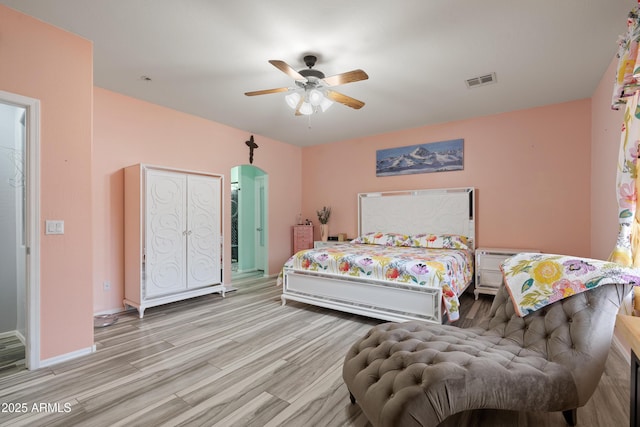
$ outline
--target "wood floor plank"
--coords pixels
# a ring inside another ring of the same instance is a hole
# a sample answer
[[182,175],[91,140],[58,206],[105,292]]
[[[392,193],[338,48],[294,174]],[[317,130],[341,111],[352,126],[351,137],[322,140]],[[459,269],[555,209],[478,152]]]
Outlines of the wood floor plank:
[[[248,282],[226,296],[210,295],[147,309],[142,320],[135,311],[122,312],[114,325],[95,329],[96,353],[36,371],[22,371],[0,376],[0,402],[24,403],[29,406],[40,403],[67,405],[68,411],[37,411],[0,413],[0,426],[143,426],[283,426],[372,427],[357,405],[352,405],[341,376],[344,356],[352,343],[381,321],[315,307],[291,301],[282,307],[280,297],[281,291],[272,277]],[[583,427],[629,425],[629,361],[617,347],[612,347],[598,388],[586,406],[578,410],[578,423]],[[490,410],[463,412],[447,419],[441,426],[479,426],[562,427],[566,425],[560,412],[548,414]],[[461,301],[461,317],[456,326],[471,326],[488,313],[492,296],[480,295],[478,301],[467,291]]]
[[[330,412],[337,408],[326,406],[327,402],[326,396],[333,393],[336,380],[342,372],[342,362],[339,362],[323,375],[305,386],[300,388],[298,394],[292,400],[292,404],[266,424],[265,427],[286,426],[298,426],[301,420],[305,420],[305,424],[310,425],[315,425],[312,420],[317,418],[319,413],[321,420],[326,418]],[[346,397],[346,387],[343,387],[344,397]],[[348,399],[345,399],[342,406],[347,404]]]
[[110,427],[148,426],[155,426],[159,425],[167,419],[171,419],[176,413],[180,413],[186,411],[189,407],[187,403],[173,394],[163,399],[148,405],[142,409],[112,423]]
[[25,361],[25,348],[21,341],[15,336],[0,337],[0,375],[7,375],[13,372],[17,372],[19,370],[24,369]]
[[43,378],[39,381],[28,382],[23,385],[21,383],[8,394],[3,389],[1,398],[2,402],[28,403],[30,407],[33,403],[43,403],[66,402],[76,399],[76,396],[94,388],[112,378],[120,378],[127,377],[133,373],[139,372],[129,364],[117,364],[112,366],[104,366],[103,370],[99,372],[86,372],[81,369]]
[[[244,376],[241,372],[219,378],[214,382],[208,385],[209,389],[204,388],[185,394],[179,391],[178,395],[191,405],[192,408],[171,421],[178,424],[198,420],[207,419],[209,424],[215,423],[252,403],[253,398],[263,394],[263,388],[261,384],[275,371],[288,363],[282,359],[268,364],[263,368]],[[272,401],[273,396],[269,396],[270,405]]]
[[226,427],[235,425],[250,426],[254,426],[258,427],[263,426],[265,421],[271,419],[271,414],[278,413],[282,408],[286,407],[286,403],[263,391],[262,393],[241,409],[235,411],[214,424],[212,427]]
[[133,380],[126,384],[122,384],[86,398],[78,399],[85,410],[84,414],[67,417],[67,421],[73,424],[87,424],[94,420],[98,419],[108,425],[112,425],[123,417],[130,416],[146,409],[147,405],[152,405],[173,396],[175,391],[188,386],[202,376],[211,375],[219,371],[204,361],[193,365],[187,364],[176,368]]

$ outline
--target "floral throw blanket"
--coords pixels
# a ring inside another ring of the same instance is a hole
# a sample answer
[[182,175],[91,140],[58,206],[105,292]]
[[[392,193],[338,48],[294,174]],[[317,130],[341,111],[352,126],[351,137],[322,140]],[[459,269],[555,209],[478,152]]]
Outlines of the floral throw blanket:
[[[472,253],[467,250],[439,249],[428,249],[417,247],[402,247],[372,244],[338,244],[316,249],[303,250],[297,253],[286,262],[283,269],[311,272],[355,278],[363,278],[383,282],[388,282],[409,285],[441,288],[445,307],[450,321],[459,319],[459,307],[458,294],[472,278]],[[277,283],[282,285],[282,272]]]
[[599,260],[560,255],[531,253],[521,253],[505,260],[501,267],[504,275],[504,281],[515,307],[516,312],[522,317],[545,306],[562,299],[588,290],[598,286],[607,284],[626,283],[634,285],[640,285],[640,270],[624,267],[618,264]]

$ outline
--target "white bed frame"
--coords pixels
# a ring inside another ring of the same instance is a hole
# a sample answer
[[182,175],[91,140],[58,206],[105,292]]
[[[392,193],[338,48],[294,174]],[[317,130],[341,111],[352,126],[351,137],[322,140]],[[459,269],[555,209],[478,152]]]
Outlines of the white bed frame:
[[[443,308],[441,288],[437,288],[385,283],[380,281],[284,269],[283,282],[282,305],[290,300],[385,320],[396,321],[419,320],[442,323]],[[466,236],[475,244],[475,188],[454,188],[370,193],[358,193],[359,235],[376,231],[409,234],[427,233],[440,234],[456,234]]]

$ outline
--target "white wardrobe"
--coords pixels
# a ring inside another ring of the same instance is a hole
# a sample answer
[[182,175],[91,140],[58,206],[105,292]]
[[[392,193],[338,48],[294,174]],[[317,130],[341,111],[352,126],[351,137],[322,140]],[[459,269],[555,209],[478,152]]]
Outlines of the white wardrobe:
[[142,319],[145,308],[212,293],[219,293],[224,297],[221,268],[222,186],[223,177],[219,175],[180,170],[142,164],[125,168],[125,306],[136,307]]

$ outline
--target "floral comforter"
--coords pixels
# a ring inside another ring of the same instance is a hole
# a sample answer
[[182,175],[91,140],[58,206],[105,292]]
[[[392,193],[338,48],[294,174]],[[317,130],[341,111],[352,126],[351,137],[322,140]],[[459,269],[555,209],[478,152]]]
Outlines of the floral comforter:
[[504,276],[504,281],[518,315],[522,317],[547,305],[575,294],[580,293],[601,285],[621,283],[628,283],[634,285],[640,285],[640,270],[621,266],[615,263],[592,259],[550,254],[526,253],[521,253],[505,260],[501,266]]
[[[349,243],[333,245],[318,249],[311,249],[298,252],[285,263],[284,269],[321,273],[417,286],[438,287],[442,289],[443,299],[449,321],[459,320],[459,306],[458,295],[472,279],[473,272],[472,253],[467,250],[441,249],[428,249],[416,247],[403,247]],[[281,285],[282,273],[277,281]]]

